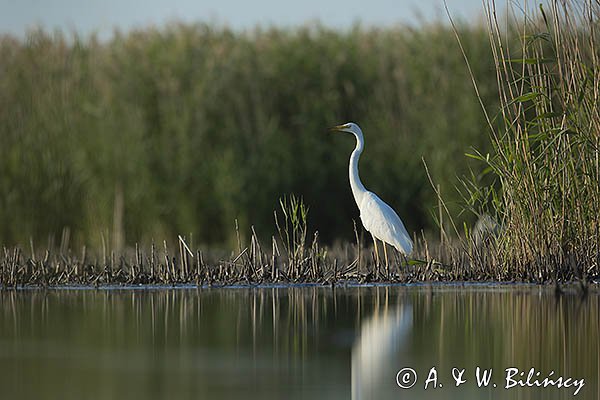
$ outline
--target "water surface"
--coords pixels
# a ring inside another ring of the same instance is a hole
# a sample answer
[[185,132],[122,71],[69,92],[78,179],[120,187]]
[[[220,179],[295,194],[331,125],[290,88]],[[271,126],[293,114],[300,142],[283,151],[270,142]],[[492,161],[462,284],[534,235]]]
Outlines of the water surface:
[[[600,321],[598,292],[593,291],[585,298],[571,292],[557,298],[551,289],[528,286],[398,286],[334,288],[314,287],[268,288],[116,290],[36,290],[0,291],[0,398],[15,399],[253,399],[558,399],[599,399],[599,341]],[[572,377],[570,387],[504,387],[519,379],[525,382],[532,367],[532,381]],[[489,382],[478,387],[475,368],[492,371]],[[409,386],[413,369],[417,379],[411,389],[402,389],[398,384]],[[575,382],[585,381],[575,397]],[[467,381],[456,388],[456,378]],[[507,382],[507,373],[518,372]]]

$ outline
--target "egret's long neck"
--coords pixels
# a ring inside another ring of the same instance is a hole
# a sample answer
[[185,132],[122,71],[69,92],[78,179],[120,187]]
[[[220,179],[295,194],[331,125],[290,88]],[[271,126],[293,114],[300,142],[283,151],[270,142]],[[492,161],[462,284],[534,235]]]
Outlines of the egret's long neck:
[[356,202],[360,205],[363,195],[367,191],[361,181],[359,176],[358,165],[359,158],[364,148],[364,141],[361,134],[360,136],[355,134],[356,140],[357,141],[356,146],[350,157],[349,168],[349,177],[351,189]]

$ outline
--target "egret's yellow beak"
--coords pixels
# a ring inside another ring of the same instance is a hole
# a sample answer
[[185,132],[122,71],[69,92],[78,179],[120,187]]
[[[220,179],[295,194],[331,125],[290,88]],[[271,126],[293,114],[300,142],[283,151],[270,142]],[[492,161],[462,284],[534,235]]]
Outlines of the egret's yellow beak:
[[343,131],[349,127],[348,124],[341,124],[343,125],[339,125],[329,128],[330,133],[331,132],[336,132]]

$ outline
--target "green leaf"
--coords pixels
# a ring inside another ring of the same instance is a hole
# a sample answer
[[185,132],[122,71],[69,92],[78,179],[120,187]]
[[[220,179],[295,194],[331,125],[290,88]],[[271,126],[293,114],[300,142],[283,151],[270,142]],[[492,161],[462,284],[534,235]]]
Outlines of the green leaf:
[[513,99],[511,103],[521,103],[533,100],[541,95],[540,93],[536,92],[530,92],[525,94],[524,94]]
[[534,120],[531,121],[538,121],[544,119],[549,119],[562,116],[563,114],[559,112],[548,112],[539,115],[532,119]]
[[481,155],[472,154],[468,153],[465,153],[465,156],[470,158],[475,159],[479,161],[485,161],[485,157],[484,159]]
[[530,44],[537,40],[542,40],[547,42],[551,42],[551,36],[548,32],[545,32],[541,33],[537,33],[529,35],[524,35],[523,38]]
[[542,3],[539,4],[540,11],[547,27],[549,26],[547,17],[545,11],[544,11]]
[[522,58],[518,59],[511,59],[505,60],[512,63],[527,64],[531,65],[540,64],[552,63],[556,61],[554,58]]

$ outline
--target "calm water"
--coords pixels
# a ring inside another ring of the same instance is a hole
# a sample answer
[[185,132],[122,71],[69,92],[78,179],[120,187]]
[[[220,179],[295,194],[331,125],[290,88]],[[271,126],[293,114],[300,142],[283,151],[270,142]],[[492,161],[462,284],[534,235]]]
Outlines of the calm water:
[[[584,300],[572,293],[555,299],[552,290],[535,287],[480,287],[441,286],[433,287],[292,288],[137,290],[29,290],[0,292],[0,398],[12,399],[305,399],[599,399],[599,342],[600,320],[598,292],[591,292]],[[513,387],[506,389],[507,384],[526,379],[532,367],[532,381],[560,377],[573,387]],[[476,367],[492,371],[488,386],[477,387]],[[400,389],[396,380],[408,387],[411,373],[413,369],[418,379],[412,389]],[[467,381],[456,387],[453,369],[455,378]],[[582,378],[585,385],[574,395]]]

